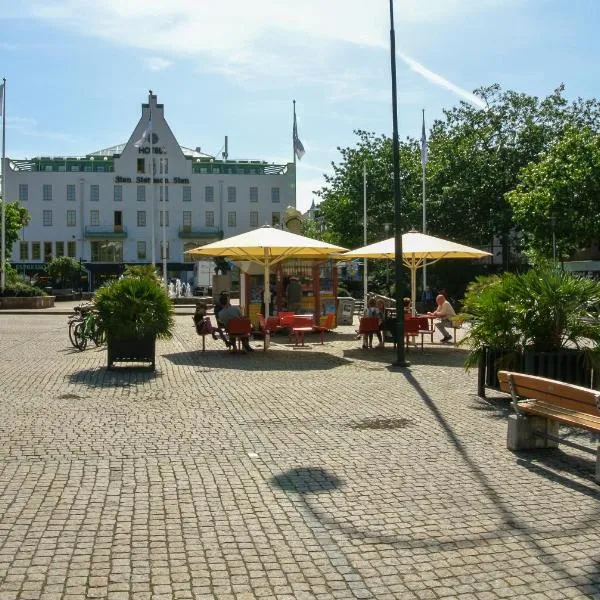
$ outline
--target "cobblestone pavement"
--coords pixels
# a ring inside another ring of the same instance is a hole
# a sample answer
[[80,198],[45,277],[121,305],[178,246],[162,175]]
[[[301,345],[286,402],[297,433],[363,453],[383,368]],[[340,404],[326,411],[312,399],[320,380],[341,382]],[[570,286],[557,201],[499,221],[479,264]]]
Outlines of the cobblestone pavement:
[[[436,345],[410,352],[411,369],[391,370],[392,349],[361,351],[350,326],[330,335],[322,347],[312,336],[307,347],[295,349],[281,336],[268,352],[228,355],[220,343],[207,338],[207,352],[202,353],[189,316],[178,316],[175,339],[158,344],[157,372],[105,369],[106,350],[89,349],[81,353],[69,346],[65,316],[0,315],[0,599],[156,598],[276,599],[600,598],[599,488],[593,481],[593,457],[570,449],[515,455],[505,448],[508,401],[499,395],[484,401],[476,397],[476,373],[463,371],[464,350]],[[585,435],[573,433],[583,443],[594,445]]]

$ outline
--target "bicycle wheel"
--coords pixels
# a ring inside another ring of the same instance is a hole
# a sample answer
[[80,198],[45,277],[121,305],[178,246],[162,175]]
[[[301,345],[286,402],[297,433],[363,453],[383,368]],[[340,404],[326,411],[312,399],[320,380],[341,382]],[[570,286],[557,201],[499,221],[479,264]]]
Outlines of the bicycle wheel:
[[74,336],[76,343],[76,347],[81,351],[85,350],[87,343],[87,339],[85,335],[85,323],[78,323],[74,329]]
[[99,329],[95,324],[92,333],[92,338],[94,342],[97,347],[103,345],[105,342],[105,336],[104,332]]
[[77,320],[72,320],[70,321],[69,322],[69,337],[71,344],[75,347],[77,347],[77,345],[74,334],[75,327],[80,324],[81,324],[81,321]]

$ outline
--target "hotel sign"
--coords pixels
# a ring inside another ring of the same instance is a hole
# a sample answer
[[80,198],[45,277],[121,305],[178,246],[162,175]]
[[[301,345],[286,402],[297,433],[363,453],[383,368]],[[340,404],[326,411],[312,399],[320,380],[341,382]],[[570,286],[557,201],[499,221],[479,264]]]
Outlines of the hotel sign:
[[176,177],[168,178],[164,178],[164,183],[162,177],[158,178],[159,177],[150,178],[152,177],[144,177],[140,176],[136,177],[134,182],[133,177],[115,176],[114,180],[116,184],[117,183],[125,183],[148,184],[180,184],[189,185],[190,181],[189,178]]

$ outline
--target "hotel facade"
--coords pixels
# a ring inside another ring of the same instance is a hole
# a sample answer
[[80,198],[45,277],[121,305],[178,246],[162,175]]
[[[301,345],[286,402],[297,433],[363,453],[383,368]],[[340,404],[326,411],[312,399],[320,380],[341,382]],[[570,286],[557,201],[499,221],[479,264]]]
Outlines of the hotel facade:
[[163,251],[167,257],[168,276],[192,282],[194,262],[184,254],[186,250],[250,230],[266,223],[279,227],[286,208],[296,206],[295,164],[273,164],[260,160],[229,160],[226,151],[221,158],[180,146],[164,117],[164,107],[152,93],[148,103],[142,104],[142,114],[127,143],[90,153],[83,157],[38,157],[31,159],[5,158],[5,195],[7,202],[17,202],[29,212],[30,222],[23,228],[19,241],[12,246],[12,266],[26,275],[43,272],[45,264],[54,257],[69,256],[79,260],[88,273],[88,288],[93,289],[107,279],[121,273],[126,264],[162,264]]

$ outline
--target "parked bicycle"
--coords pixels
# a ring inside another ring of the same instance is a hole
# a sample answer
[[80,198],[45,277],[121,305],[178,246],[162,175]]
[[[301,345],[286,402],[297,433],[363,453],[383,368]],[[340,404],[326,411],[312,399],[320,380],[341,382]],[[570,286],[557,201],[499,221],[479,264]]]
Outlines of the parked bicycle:
[[102,345],[105,341],[105,335],[99,328],[97,322],[96,315],[91,304],[86,304],[75,307],[75,313],[69,317],[69,337],[72,344],[81,351],[85,350],[88,340],[92,340],[96,346]]

